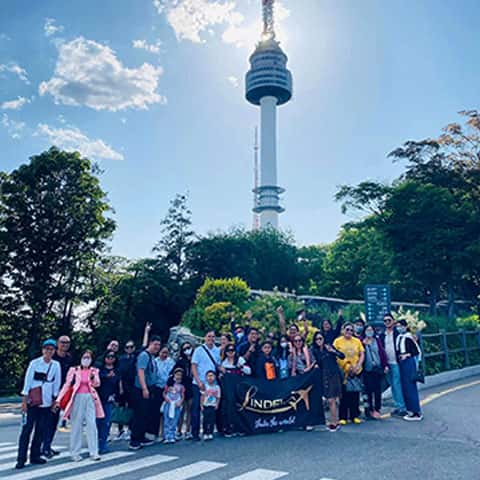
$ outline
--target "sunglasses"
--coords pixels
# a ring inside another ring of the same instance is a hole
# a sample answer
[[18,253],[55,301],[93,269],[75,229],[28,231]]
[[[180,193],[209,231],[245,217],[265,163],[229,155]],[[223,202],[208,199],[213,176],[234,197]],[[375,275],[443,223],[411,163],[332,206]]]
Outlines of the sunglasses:
[[235,353],[235,350],[233,349],[229,349],[225,351],[228,353]]
[[316,341],[322,340],[323,342],[324,338],[322,337],[318,337],[317,336]]
[[134,348],[134,345],[126,345],[125,348],[132,349],[130,348]]
[[301,343],[304,341],[301,339],[295,339],[294,342],[297,343]]
[[61,341],[58,343],[65,344],[69,344],[72,342],[68,341]]
[[114,359],[117,358],[113,355],[108,355],[104,358],[110,359]]
[[353,332],[353,329],[351,328],[347,328],[346,327],[345,332]]

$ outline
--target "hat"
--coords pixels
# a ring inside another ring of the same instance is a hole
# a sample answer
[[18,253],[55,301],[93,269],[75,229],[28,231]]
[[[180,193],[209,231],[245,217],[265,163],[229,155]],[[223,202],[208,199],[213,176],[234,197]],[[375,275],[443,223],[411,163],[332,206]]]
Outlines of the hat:
[[46,340],[45,340],[42,345],[42,347],[52,346],[52,347],[56,348],[57,344],[55,340],[51,338]]

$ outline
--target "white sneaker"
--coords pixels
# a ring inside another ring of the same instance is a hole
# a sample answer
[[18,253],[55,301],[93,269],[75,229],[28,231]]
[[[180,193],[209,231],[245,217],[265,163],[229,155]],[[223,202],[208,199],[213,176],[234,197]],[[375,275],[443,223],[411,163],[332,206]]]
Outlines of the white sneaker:
[[158,437],[152,434],[146,433],[145,436],[148,440],[155,441],[157,438]]
[[82,459],[83,458],[79,455],[75,455],[77,456],[72,456],[72,461],[75,462],[80,462]]
[[404,420],[409,421],[422,421],[423,419],[423,415],[419,413],[413,414],[414,413],[409,413],[403,417]]

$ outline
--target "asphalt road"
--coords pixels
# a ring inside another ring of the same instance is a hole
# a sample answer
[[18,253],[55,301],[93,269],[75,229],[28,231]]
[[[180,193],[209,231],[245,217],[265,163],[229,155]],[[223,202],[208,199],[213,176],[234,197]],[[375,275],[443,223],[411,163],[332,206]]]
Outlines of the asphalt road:
[[[425,418],[423,422],[408,423],[400,419],[390,419],[366,422],[360,426],[348,425],[335,433],[319,430],[308,432],[298,431],[230,439],[218,438],[210,442],[193,444],[189,442],[181,442],[171,446],[156,445],[134,453],[127,451],[125,442],[113,442],[113,454],[107,455],[98,464],[86,459],[79,463],[70,462],[67,450],[68,434],[58,433],[56,446],[65,446],[64,457],[50,462],[44,467],[28,467],[21,471],[13,470],[16,442],[19,430],[18,418],[0,413],[0,478],[7,480],[31,480],[37,478],[44,480],[101,480],[113,478],[120,480],[184,480],[192,478],[200,480],[274,480],[278,478],[289,480],[374,480],[378,479],[407,480],[425,479],[432,480],[460,479],[465,480],[480,480],[480,382],[472,386],[449,393],[433,400],[424,407]],[[431,397],[433,393],[478,380],[473,378],[432,391],[423,392],[422,397]]]

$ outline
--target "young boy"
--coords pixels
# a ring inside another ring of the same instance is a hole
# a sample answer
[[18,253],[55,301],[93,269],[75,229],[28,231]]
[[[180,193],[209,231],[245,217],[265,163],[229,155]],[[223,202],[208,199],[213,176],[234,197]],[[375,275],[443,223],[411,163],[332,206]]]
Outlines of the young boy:
[[261,347],[261,353],[259,356],[256,366],[256,377],[260,379],[273,380],[277,378],[276,371],[276,363],[275,359],[272,354],[273,347],[271,341],[264,341]]
[[179,368],[174,369],[173,377],[169,378],[163,394],[164,402],[163,410],[164,422],[164,439],[163,443],[168,444],[175,443],[175,434],[185,398],[185,388],[182,383],[183,377],[183,370]]
[[221,395],[221,390],[216,381],[216,375],[214,371],[211,370],[206,373],[206,379],[205,390],[201,392],[201,408],[203,412],[203,436],[204,440],[213,440],[213,432],[216,421],[216,412],[219,407]]

